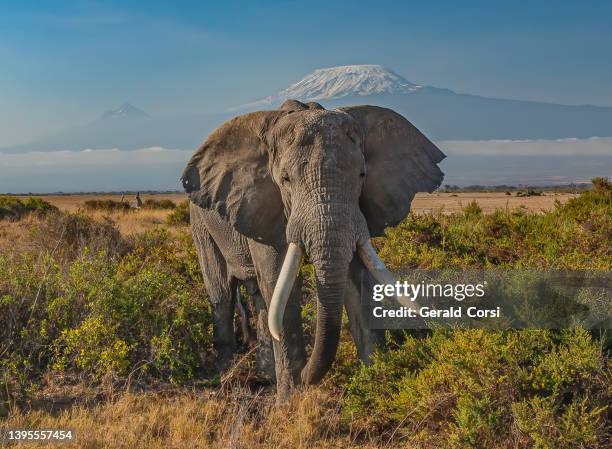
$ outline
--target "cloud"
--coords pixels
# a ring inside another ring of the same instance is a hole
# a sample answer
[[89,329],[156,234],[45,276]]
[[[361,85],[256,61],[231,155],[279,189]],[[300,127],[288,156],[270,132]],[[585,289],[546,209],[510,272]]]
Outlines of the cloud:
[[0,192],[13,193],[42,192],[107,191],[136,190],[172,190],[181,188],[179,178],[186,163],[194,151],[175,150],[158,147],[151,147],[133,151],[121,151],[117,149],[95,150],[87,149],[80,151],[33,152],[20,154],[0,154]]
[[445,174],[444,184],[471,185],[499,185],[504,184],[547,185],[589,182],[594,176],[612,176],[612,138],[599,138],[595,137],[586,139],[526,140],[453,141],[445,141],[436,143],[447,155],[441,166]]
[[499,140],[477,141],[445,141],[437,142],[438,146],[449,155],[465,155],[544,156],[612,156],[612,137],[602,138],[594,137],[586,139],[573,138],[550,140]]
[[[0,192],[10,193],[81,192],[136,190],[178,190],[182,188],[179,179],[183,169],[194,151],[188,150],[167,149],[160,147],[150,147],[127,152],[115,148],[100,150],[85,149],[78,151],[34,152],[18,154],[0,154]],[[441,165],[445,175],[444,184],[472,185],[520,184],[539,185],[562,184],[573,182],[586,182],[594,176],[612,176],[612,138],[593,138],[587,139],[536,140],[510,141],[499,140],[489,141],[449,141],[437,143],[448,155]]]
[[74,169],[80,167],[113,167],[117,168],[128,167],[140,168],[144,166],[153,166],[170,162],[186,162],[193,151],[176,150],[159,147],[150,147],[132,151],[123,151],[115,148],[99,150],[87,149],[75,151],[33,152],[18,154],[0,154],[0,159],[3,168],[27,168],[34,165],[59,168],[63,170]]

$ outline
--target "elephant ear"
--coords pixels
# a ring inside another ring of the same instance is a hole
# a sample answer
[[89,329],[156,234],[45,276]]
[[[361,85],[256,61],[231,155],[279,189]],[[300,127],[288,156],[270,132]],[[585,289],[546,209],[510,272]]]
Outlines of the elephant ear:
[[283,221],[283,205],[280,193],[270,174],[268,162],[269,154],[265,139],[265,132],[278,117],[279,111],[260,111],[240,116],[226,122],[214,131],[199,148],[188,163],[181,178],[185,189],[193,203],[205,209],[216,211],[239,232],[247,237],[271,244],[274,239],[278,239],[278,230]]
[[339,109],[349,114],[360,124],[364,133],[364,148],[367,171],[367,175],[360,199],[360,207],[367,221],[372,236],[382,235],[385,227],[398,225],[409,213],[411,202],[417,192],[433,192],[441,183],[444,175],[437,164],[445,158],[444,154],[414,126],[401,115],[389,109],[375,106],[353,106]]

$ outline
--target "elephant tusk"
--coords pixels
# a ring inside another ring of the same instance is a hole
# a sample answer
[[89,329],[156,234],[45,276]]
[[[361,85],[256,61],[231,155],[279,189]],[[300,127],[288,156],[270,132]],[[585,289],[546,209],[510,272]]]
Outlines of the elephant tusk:
[[368,269],[377,282],[381,284],[395,284],[396,280],[394,275],[391,273],[377,254],[369,239],[359,242],[357,248],[357,253],[367,269]]
[[[357,253],[365,266],[379,284],[386,284],[395,285],[397,281],[395,277],[385,265],[384,263],[377,254],[369,239],[366,239],[357,243]],[[396,301],[402,305],[410,308],[414,308],[415,304],[401,297],[393,296]]]
[[304,252],[300,246],[294,243],[289,243],[286,255],[278,278],[276,283],[268,313],[268,325],[272,337],[278,341],[281,333],[284,313],[287,304],[296,278],[301,264]]

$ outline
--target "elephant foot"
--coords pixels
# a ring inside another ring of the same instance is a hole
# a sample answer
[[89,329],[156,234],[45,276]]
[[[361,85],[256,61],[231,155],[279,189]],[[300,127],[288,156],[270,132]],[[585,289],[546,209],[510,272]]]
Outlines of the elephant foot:
[[291,380],[292,381],[281,381],[277,383],[277,388],[275,400],[275,405],[278,406],[288,405],[292,397],[296,392],[301,391],[303,386],[295,383]]
[[256,361],[256,368],[258,377],[259,377],[273,383],[276,379],[274,355],[271,347],[264,346],[260,343],[257,348]]
[[233,360],[234,350],[217,350],[217,356],[215,362],[215,367],[218,372],[223,373],[229,370],[233,364]]

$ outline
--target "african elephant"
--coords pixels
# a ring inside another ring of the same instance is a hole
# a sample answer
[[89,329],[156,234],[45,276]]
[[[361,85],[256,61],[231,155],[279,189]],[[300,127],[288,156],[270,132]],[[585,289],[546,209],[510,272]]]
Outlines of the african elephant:
[[[408,213],[413,196],[420,191],[431,192],[440,185],[444,175],[437,165],[445,156],[439,149],[402,116],[389,109],[372,106],[352,106],[328,111],[318,104],[288,100],[277,110],[253,112],[233,118],[211,133],[189,161],[182,175],[183,186],[189,195],[192,232],[213,310],[214,344],[222,364],[230,361],[236,344],[233,328],[234,305],[238,295],[237,287],[242,284],[259,299],[257,334],[261,350],[257,360],[266,361],[266,347],[273,346],[273,364],[279,395],[286,394],[294,385],[315,383],[321,380],[332,365],[339,342],[343,304],[346,308],[352,334],[361,358],[367,360],[375,346],[377,335],[369,329],[360,307],[362,290],[375,279],[381,282],[393,282],[393,278],[373,249],[369,238],[381,235],[385,227],[397,225]],[[315,272],[318,301],[315,338],[311,355],[307,360],[303,339],[300,309],[301,281],[298,269],[305,253],[309,257]]]

